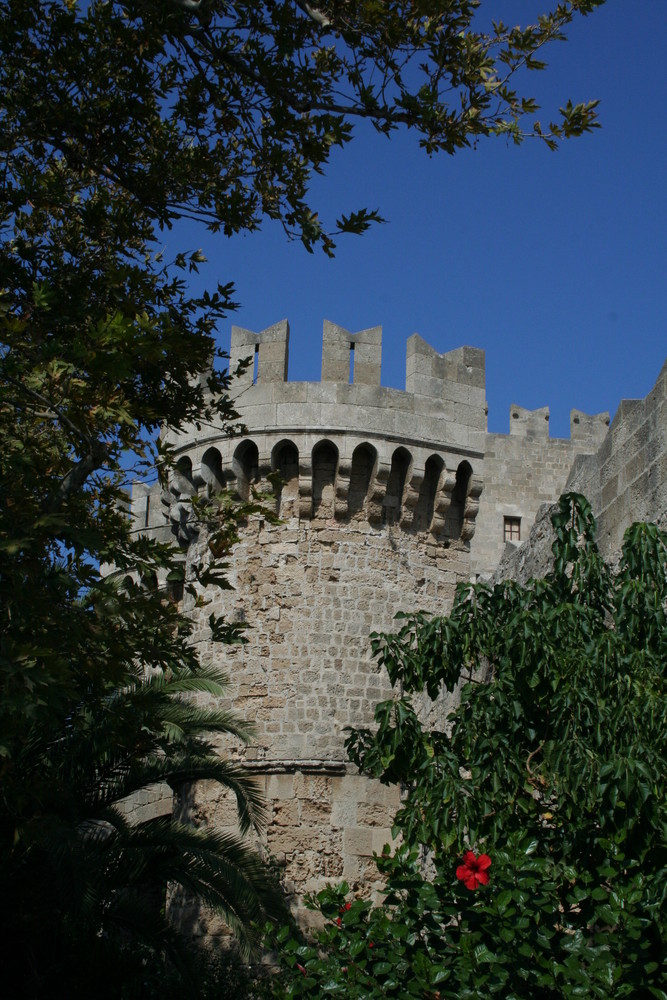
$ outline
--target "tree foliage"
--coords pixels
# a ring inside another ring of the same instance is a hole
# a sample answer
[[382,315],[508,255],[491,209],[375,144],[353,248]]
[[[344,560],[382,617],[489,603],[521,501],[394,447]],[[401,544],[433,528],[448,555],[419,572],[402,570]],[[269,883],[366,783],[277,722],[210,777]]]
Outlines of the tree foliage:
[[[323,170],[333,148],[350,142],[354,121],[368,120],[385,135],[400,127],[414,128],[427,151],[452,152],[491,134],[509,135],[516,143],[532,133],[550,144],[595,127],[595,103],[565,103],[558,120],[543,127],[533,121],[537,103],[514,84],[525,70],[543,69],[542,51],[549,42],[560,39],[575,16],[588,14],[604,0],[566,0],[525,28],[494,22],[479,0],[325,0],[321,4],[287,0],[253,3],[222,0],[139,0],[77,4],[75,0],[9,1],[3,20],[3,76],[10,85],[3,115],[11,191],[17,209],[38,177],[58,164],[61,184],[75,176],[81,189],[123,193],[127,201],[166,226],[185,213],[229,234],[256,228],[265,216],[279,220],[310,249],[320,242],[329,253],[333,240],[306,199],[310,175]],[[362,208],[338,220],[338,231],[362,231],[375,214]],[[97,215],[105,215],[105,199],[97,204]]]
[[[374,652],[403,696],[376,706],[376,730],[352,732],[347,744],[352,759],[368,774],[403,787],[403,802],[394,822],[403,846],[377,860],[387,882],[387,897],[380,907],[357,899],[347,908],[345,887],[325,891],[316,902],[328,921],[318,951],[283,932],[285,961],[290,973],[286,995],[307,996],[462,998],[664,997],[667,721],[664,680],[667,637],[667,536],[653,525],[635,524],[627,531],[617,573],[610,572],[594,544],[595,521],[584,498],[566,494],[555,515],[554,571],[524,586],[514,583],[460,585],[450,617],[437,619],[421,613],[402,616],[398,633],[373,636]],[[423,727],[409,697],[427,691],[431,699],[460,686],[460,702],[443,733]],[[461,856],[468,850],[490,856],[489,884],[466,889]]]
[[[165,476],[171,460],[154,436],[160,427],[212,423],[233,433],[236,417],[227,392],[231,375],[215,355],[214,326],[234,303],[231,283],[193,297],[187,277],[204,263],[200,252],[182,247],[167,259],[161,243],[178,219],[195,219],[227,236],[276,220],[307,246],[332,253],[337,232],[363,232],[378,214],[363,207],[325,225],[307,198],[310,177],[325,168],[332,150],[351,141],[354,121],[366,120],[387,135],[399,126],[415,129],[427,151],[452,151],[496,133],[521,142],[535,109],[531,97],[512,89],[525,70],[539,68],[538,53],[601,0],[568,0],[528,28],[480,27],[483,8],[472,0],[229,3],[224,0],[6,0],[0,11],[0,760],[2,772],[1,867],[6,962],[32,970],[34,990],[46,981],[68,988],[66,955],[92,956],[129,940],[121,931],[148,880],[191,879],[209,901],[218,902],[239,925],[272,904],[246,851],[232,893],[222,891],[225,847],[190,831],[159,826],[140,835],[125,824],[117,803],[158,776],[174,783],[208,775],[236,790],[243,821],[261,821],[255,793],[239,773],[214,760],[204,730],[241,732],[235,720],[192,708],[185,695],[216,696],[221,679],[200,664],[188,625],[165,591],[183,574],[178,552],[132,531],[125,512],[125,480],[156,465]],[[222,496],[195,502],[193,512],[212,531],[218,560],[233,540],[234,506]],[[569,104],[552,127],[531,126],[549,144],[596,126],[594,104]],[[222,579],[214,563],[201,579],[188,582],[196,600],[204,583]],[[211,621],[213,638],[239,638],[224,622]],[[154,958],[160,951],[146,919],[141,931]]]
[[[2,922],[2,950],[4,966],[16,997],[69,997],[93,991],[106,998],[147,996],[147,983],[171,970],[171,978],[181,977],[179,995],[190,995],[192,970],[186,947],[165,912],[166,891],[179,887],[218,910],[246,949],[253,941],[253,925],[282,913],[280,896],[271,883],[264,862],[243,836],[250,829],[261,831],[264,804],[256,786],[237,765],[222,757],[210,738],[216,733],[247,738],[245,728],[225,712],[196,709],[188,695],[199,693],[222,695],[223,687],[213,670],[180,669],[172,665],[169,670],[146,677],[140,668],[123,676],[123,686],[109,680],[95,692],[84,690],[59,729],[33,726],[3,774],[2,821],[3,864],[0,878],[6,909]],[[223,835],[164,817],[139,825],[122,807],[138,794],[162,782],[178,793],[190,780],[214,780],[236,796],[242,836]],[[107,615],[102,622],[109,629],[114,619]]]

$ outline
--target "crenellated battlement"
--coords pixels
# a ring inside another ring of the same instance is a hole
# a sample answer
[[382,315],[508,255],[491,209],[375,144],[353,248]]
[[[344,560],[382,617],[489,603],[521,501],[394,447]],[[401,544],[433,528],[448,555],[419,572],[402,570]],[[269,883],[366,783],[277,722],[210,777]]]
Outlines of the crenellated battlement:
[[406,376],[406,391],[415,395],[427,397],[436,400],[460,401],[461,395],[452,390],[456,386],[485,393],[485,352],[481,349],[465,346],[440,354],[417,334],[413,334],[407,341]]
[[[330,520],[339,525],[362,521],[377,531],[393,526],[445,546],[458,542],[469,545],[477,531],[481,537],[472,549],[475,572],[490,573],[503,549],[507,517],[520,522],[519,539],[528,531],[540,503],[564,485],[575,454],[593,452],[607,433],[608,414],[589,415],[572,410],[570,439],[549,438],[549,408],[529,410],[514,404],[510,408],[509,435],[488,434],[484,351],[467,345],[440,354],[416,333],[407,340],[405,391],[381,386],[382,328],[378,327],[352,332],[328,320],[323,323],[322,380],[295,383],[288,380],[289,323],[283,320],[257,333],[234,325],[231,338],[230,367],[247,360],[246,368],[233,385],[233,398],[248,432],[240,438],[229,438],[222,429],[190,427],[167,436],[180,462],[160,511],[153,499],[151,524],[156,528],[166,503],[170,524],[185,545],[189,541],[187,523],[188,493],[227,488],[246,498],[252,487],[265,485],[270,473],[278,472],[283,483],[276,505],[279,516],[305,524]],[[139,507],[151,500],[137,497]]]
[[261,384],[287,382],[288,364],[289,326],[286,319],[257,333],[236,326],[232,327],[230,355],[230,369],[234,370],[241,361],[253,359],[253,355],[257,354],[257,363],[256,367],[251,363],[245,371],[238,377],[236,389],[241,391],[255,382]]
[[330,520],[339,523],[364,521],[378,531],[390,525],[408,533],[423,533],[441,544],[468,543],[473,536],[483,481],[483,454],[486,431],[484,352],[466,347],[440,355],[416,334],[407,344],[406,392],[380,385],[382,330],[378,327],[352,333],[329,321],[324,322],[321,382],[288,382],[289,325],[285,319],[258,333],[233,326],[229,366],[249,362],[233,387],[234,400],[248,431],[241,439],[228,437],[214,428],[189,428],[168,438],[179,460],[167,501],[170,519],[183,543],[187,543],[187,496],[197,491],[229,488],[243,498],[277,471],[283,483],[276,507],[281,518],[298,518],[300,522]]
[[[357,420],[345,419],[342,424],[366,422],[368,408],[392,410],[403,415],[412,412],[434,420],[443,419],[448,422],[450,435],[456,437],[459,427],[486,432],[485,351],[466,345],[440,354],[416,332],[407,341],[404,391],[381,386],[382,328],[378,326],[353,333],[329,320],[324,320],[321,381],[288,382],[289,322],[283,320],[257,333],[234,325],[231,334],[230,367],[234,369],[241,360],[250,362],[232,389],[237,399],[243,397],[243,407],[286,403],[293,407],[303,403],[361,407]],[[509,411],[509,434],[513,437],[549,440],[549,407],[530,410],[513,403]],[[609,413],[590,415],[574,408],[570,415],[570,440],[600,444],[609,425]],[[376,412],[371,428],[390,433],[395,431],[398,418],[387,417],[380,422]],[[430,429],[442,441],[442,426]]]
[[382,327],[371,328],[352,334],[343,328],[325,319],[323,327],[322,382],[348,382],[355,385],[381,386],[381,365]]
[[[236,383],[234,391],[237,398],[244,397],[243,405],[277,404],[283,401],[292,405],[308,402],[386,410],[408,411],[482,432],[486,431],[485,358],[482,349],[462,347],[440,355],[416,333],[407,342],[405,391],[381,387],[382,327],[375,327],[353,333],[325,319],[323,326],[322,373],[320,382],[288,382],[289,324],[285,319],[257,333],[236,326],[232,327],[230,365],[233,369],[243,360],[250,362]],[[388,416],[379,424],[376,412],[374,423],[378,430],[392,431],[393,418]],[[434,428],[435,435],[441,435],[442,428]],[[359,417],[363,422],[368,414],[360,413]]]

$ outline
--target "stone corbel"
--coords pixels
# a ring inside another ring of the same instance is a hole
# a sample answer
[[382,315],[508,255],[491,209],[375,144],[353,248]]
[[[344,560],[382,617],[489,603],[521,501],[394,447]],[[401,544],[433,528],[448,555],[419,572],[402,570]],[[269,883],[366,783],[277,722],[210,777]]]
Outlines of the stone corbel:
[[483,484],[480,477],[473,475],[471,478],[468,493],[464,507],[463,524],[461,534],[462,541],[470,541],[474,535],[476,524],[475,524],[480,504],[480,498],[483,488]]
[[434,505],[433,516],[429,530],[434,537],[444,534],[447,514],[448,509],[451,503],[451,491],[453,487],[448,485],[450,478],[454,483],[455,480],[443,465],[436,489]]
[[352,465],[351,458],[339,458],[335,487],[334,515],[337,520],[343,520],[348,516],[349,510],[349,491]]
[[308,454],[299,460],[299,502],[298,506],[299,514],[299,518],[305,520],[311,520],[312,516],[313,498],[313,472],[312,455]]
[[380,527],[383,522],[383,503],[391,470],[391,463],[378,458],[376,465],[375,474],[371,476],[366,504],[368,521],[374,527]]
[[424,477],[424,471],[423,468],[411,474],[404,487],[401,503],[401,515],[398,523],[402,529],[409,530],[413,523],[415,511],[419,500],[420,492]]

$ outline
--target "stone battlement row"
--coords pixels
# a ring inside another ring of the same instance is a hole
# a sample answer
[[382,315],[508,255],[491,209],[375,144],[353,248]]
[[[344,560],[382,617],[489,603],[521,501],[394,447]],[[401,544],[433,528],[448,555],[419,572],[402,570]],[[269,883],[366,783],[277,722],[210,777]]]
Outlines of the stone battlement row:
[[[350,387],[330,401],[347,406],[357,404],[401,409],[397,396],[398,391],[381,387],[382,328],[378,326],[353,333],[328,320],[324,320],[321,383],[288,383],[289,325],[286,319],[258,332],[232,326],[230,366],[233,371],[241,361],[250,362],[234,383],[234,394],[247,396],[249,388],[264,401],[275,403],[283,398],[282,385],[333,385]],[[478,348],[463,346],[441,354],[416,333],[407,340],[405,392],[400,395],[418,398],[417,410],[476,431],[487,432],[485,352]],[[532,410],[511,404],[509,432],[513,437],[549,438],[549,407]],[[609,423],[609,413],[590,415],[575,409],[570,413],[570,440],[589,443],[603,438]],[[292,395],[293,402],[303,401]]]

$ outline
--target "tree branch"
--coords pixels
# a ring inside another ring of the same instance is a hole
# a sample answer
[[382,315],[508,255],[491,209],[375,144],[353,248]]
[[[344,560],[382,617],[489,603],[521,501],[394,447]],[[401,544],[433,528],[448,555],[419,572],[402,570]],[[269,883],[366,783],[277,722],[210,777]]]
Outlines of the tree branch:
[[296,6],[300,8],[309,18],[318,24],[323,28],[327,28],[331,27],[333,22],[317,8],[313,7],[305,0],[295,0]]
[[61,481],[57,489],[50,499],[42,503],[42,511],[51,514],[56,512],[72,493],[81,488],[89,476],[97,469],[101,467],[108,456],[110,447],[106,442],[96,440],[91,443],[90,451],[78,462],[74,465]]

